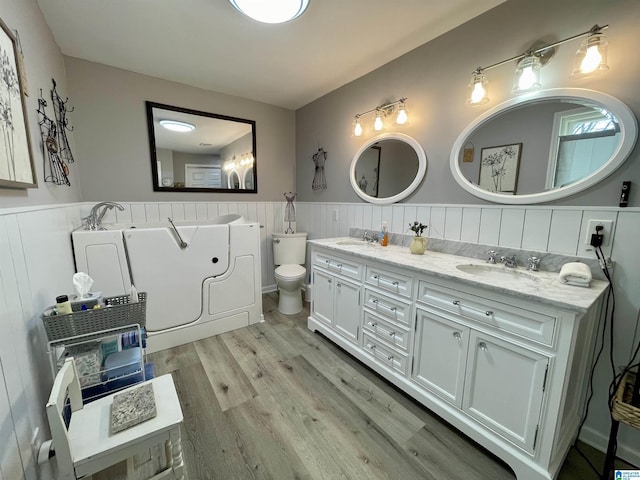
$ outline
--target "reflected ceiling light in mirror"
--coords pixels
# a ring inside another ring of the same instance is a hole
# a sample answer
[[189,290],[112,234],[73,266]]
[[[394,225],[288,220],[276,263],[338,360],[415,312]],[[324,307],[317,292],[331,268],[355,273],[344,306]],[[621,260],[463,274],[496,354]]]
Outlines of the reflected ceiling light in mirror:
[[395,111],[397,110],[395,121],[395,125],[405,125],[408,121],[408,115],[406,109],[406,97],[399,98],[399,100],[385,104],[361,113],[355,115],[353,134],[354,136],[359,137],[363,134],[363,127],[361,121],[361,117],[375,112],[375,117],[373,125],[374,130],[377,132],[381,131],[384,127],[384,119]]
[[524,58],[519,61],[515,72],[512,93],[516,94],[523,93],[528,91],[540,89],[542,85],[540,81],[540,69],[542,65],[539,57],[533,53],[529,53]]
[[300,16],[307,8],[309,0],[229,0],[232,5],[239,11],[245,15],[259,22],[274,24],[288,22]]
[[468,86],[470,90],[470,94],[466,102],[473,106],[484,104],[489,101],[488,94],[488,80],[482,68],[478,67],[474,72]]
[[596,25],[591,30],[589,36],[582,41],[576,53],[573,70],[571,78],[584,78],[599,72],[609,70],[607,63],[608,44],[607,37],[600,31],[606,27],[601,28]]
[[608,24],[604,26],[595,25],[589,30],[537,49],[532,48],[526,52],[485,67],[478,67],[473,73],[469,86],[471,90],[467,99],[468,104],[474,106],[487,103],[489,99],[486,95],[486,71],[516,60],[517,65],[512,93],[517,94],[541,88],[542,84],[540,80],[540,67],[544,66],[553,56],[555,52],[555,47],[579,38],[587,37],[581,44],[576,54],[573,71],[570,78],[583,78],[599,72],[608,70],[607,59],[608,42],[602,31],[608,28]]
[[158,123],[166,129],[176,132],[184,133],[189,132],[195,130],[195,125],[185,122],[180,121],[163,119]]

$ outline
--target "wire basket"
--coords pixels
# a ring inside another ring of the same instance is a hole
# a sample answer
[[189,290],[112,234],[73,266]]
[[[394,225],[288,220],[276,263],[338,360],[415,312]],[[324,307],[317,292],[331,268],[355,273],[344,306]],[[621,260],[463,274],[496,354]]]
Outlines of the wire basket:
[[[105,307],[80,311],[62,315],[41,315],[48,340],[53,341],[134,324],[138,324],[143,328],[146,324],[146,292],[138,292],[138,303],[130,303],[130,295],[123,295],[104,298]],[[45,311],[51,311],[51,307]]]
[[640,408],[632,405],[631,402],[634,386],[636,382],[636,378],[637,372],[628,372],[623,379],[617,391],[613,401],[612,416],[614,420],[628,424],[636,428],[640,429]]

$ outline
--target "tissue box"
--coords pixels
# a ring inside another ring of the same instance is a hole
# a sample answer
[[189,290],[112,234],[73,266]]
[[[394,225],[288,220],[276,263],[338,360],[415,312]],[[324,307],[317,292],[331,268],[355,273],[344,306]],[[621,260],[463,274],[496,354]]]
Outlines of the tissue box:
[[[103,300],[101,292],[93,292],[88,294],[88,296],[84,298],[80,298],[77,294],[69,296],[73,312],[92,309],[95,305],[102,304]],[[83,310],[83,305],[85,307]]]
[[99,383],[101,379],[102,352],[99,343],[89,344],[70,346],[65,349],[64,357],[73,357],[75,362],[80,384],[85,387]]

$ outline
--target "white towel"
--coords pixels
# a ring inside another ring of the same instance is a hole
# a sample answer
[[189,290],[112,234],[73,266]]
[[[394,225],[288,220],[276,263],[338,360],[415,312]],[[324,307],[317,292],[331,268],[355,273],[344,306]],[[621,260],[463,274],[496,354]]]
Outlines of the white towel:
[[576,286],[585,287],[589,287],[592,277],[591,270],[589,266],[581,262],[571,262],[563,265],[559,274],[559,279],[560,283]]

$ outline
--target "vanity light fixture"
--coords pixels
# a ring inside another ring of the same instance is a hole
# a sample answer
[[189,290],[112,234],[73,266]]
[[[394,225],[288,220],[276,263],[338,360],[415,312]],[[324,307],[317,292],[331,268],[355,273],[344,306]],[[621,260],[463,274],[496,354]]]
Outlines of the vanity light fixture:
[[363,132],[363,128],[360,119],[364,115],[370,114],[375,112],[375,118],[373,126],[374,130],[377,132],[381,131],[384,127],[384,118],[392,114],[397,109],[395,124],[400,125],[405,125],[408,120],[408,115],[406,109],[406,97],[399,98],[399,100],[382,105],[362,113],[356,114],[355,117],[353,134],[357,137],[361,136]]
[[160,125],[169,130],[176,132],[184,133],[189,132],[195,130],[195,125],[185,122],[180,121],[163,119],[159,121]]
[[239,11],[245,15],[259,22],[274,24],[288,22],[302,15],[308,6],[309,0],[229,0],[232,5]]
[[608,28],[608,25],[600,26],[596,24],[589,30],[537,49],[531,49],[521,54],[485,67],[479,67],[473,72],[469,85],[470,91],[466,102],[470,105],[475,106],[484,104],[488,102],[487,89],[488,82],[485,72],[494,68],[516,60],[518,61],[516,69],[512,93],[517,94],[541,88],[540,70],[551,58],[555,52],[555,47],[579,38],[587,37],[581,44],[576,54],[573,71],[570,78],[584,78],[600,71],[607,71],[609,68],[607,64],[607,52],[608,42],[602,31]]
[[227,174],[228,188],[233,188],[233,183],[232,174],[236,173],[238,177],[239,189],[245,189],[246,175],[249,170],[254,166],[254,155],[251,152],[241,155],[239,162],[236,159],[235,154],[231,159],[224,162],[222,168]]

